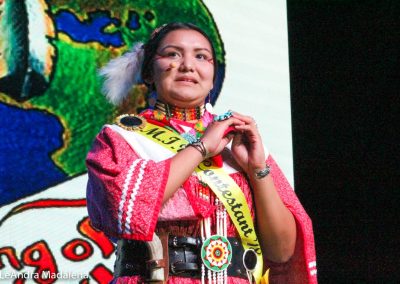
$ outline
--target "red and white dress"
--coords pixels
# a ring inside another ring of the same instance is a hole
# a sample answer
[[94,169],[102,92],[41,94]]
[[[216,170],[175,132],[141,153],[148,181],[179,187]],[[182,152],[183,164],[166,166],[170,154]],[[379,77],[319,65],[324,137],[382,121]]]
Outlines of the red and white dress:
[[[132,131],[127,130],[115,125],[106,125],[97,136],[87,158],[87,163],[89,178],[87,190],[87,206],[92,225],[102,231],[110,237],[147,241],[151,240],[154,232],[167,231],[173,235],[186,236],[200,236],[200,219],[215,215],[216,208],[213,203],[198,197],[198,191],[205,188],[194,173],[166,203],[162,204],[164,193],[170,169],[170,163],[173,153],[145,137]],[[297,241],[294,255],[288,262],[281,264],[272,263],[266,260],[265,266],[270,268],[270,283],[317,283],[316,272],[316,264],[312,223],[282,172],[269,153],[266,160],[271,169],[271,175],[277,190],[283,202],[292,213],[296,221],[297,227]],[[241,188],[247,200],[251,212],[254,219],[254,210],[251,190],[245,175],[239,170],[227,147],[221,155],[224,168]],[[170,276],[167,283],[202,283],[199,279]],[[138,276],[126,277],[115,278],[113,283],[140,283],[142,279]],[[233,224],[228,216],[228,236],[239,237]],[[228,283],[248,283],[247,279],[228,277]],[[182,122],[183,129],[187,129],[188,123]]]

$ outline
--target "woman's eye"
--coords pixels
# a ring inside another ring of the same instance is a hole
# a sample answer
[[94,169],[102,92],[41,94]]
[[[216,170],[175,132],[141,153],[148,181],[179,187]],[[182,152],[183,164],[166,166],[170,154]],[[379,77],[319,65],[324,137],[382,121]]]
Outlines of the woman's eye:
[[196,57],[198,59],[203,60],[207,60],[210,58],[205,54],[197,54]]
[[167,55],[166,53],[167,57],[174,58],[180,58],[180,54],[177,52],[176,52],[170,51],[172,52],[168,52]]

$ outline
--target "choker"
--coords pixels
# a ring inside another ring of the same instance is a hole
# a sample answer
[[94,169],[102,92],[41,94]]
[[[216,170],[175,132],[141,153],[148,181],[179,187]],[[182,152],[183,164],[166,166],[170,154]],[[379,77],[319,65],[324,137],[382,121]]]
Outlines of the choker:
[[170,105],[157,100],[156,104],[155,105],[155,109],[162,112],[166,115],[168,119],[170,118],[174,118],[180,120],[186,121],[199,120],[202,116],[203,115],[205,110],[205,106],[204,105],[191,108],[182,108]]

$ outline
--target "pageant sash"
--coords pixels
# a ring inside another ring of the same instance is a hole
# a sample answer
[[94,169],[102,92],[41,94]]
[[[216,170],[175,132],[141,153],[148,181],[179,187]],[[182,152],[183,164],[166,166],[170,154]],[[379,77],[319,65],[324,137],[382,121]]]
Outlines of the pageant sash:
[[[205,160],[199,164],[195,170],[202,181],[206,182],[214,193],[224,205],[230,217],[239,233],[244,249],[252,249],[256,252],[257,258],[257,264],[255,268],[252,272],[257,284],[262,282],[268,284],[268,275],[262,275],[263,265],[263,260],[261,248],[256,234],[250,211],[243,192],[233,179],[221,168],[215,167],[210,160]],[[168,129],[147,122],[144,127],[135,129],[135,132],[144,136],[156,143],[175,153],[185,148],[188,142],[179,135]]]

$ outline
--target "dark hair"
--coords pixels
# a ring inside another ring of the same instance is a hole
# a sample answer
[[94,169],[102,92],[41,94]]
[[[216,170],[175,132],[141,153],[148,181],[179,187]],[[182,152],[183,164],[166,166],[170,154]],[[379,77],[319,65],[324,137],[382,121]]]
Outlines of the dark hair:
[[152,78],[153,69],[153,60],[159,46],[161,42],[167,35],[169,33],[176,30],[194,30],[198,32],[204,36],[210,44],[212,51],[214,67],[214,82],[215,82],[217,71],[217,61],[214,47],[212,42],[208,35],[200,28],[194,24],[188,23],[173,22],[171,23],[165,24],[154,30],[149,39],[143,46],[144,50],[144,56],[141,73],[141,76],[146,85],[150,85],[145,81]]

